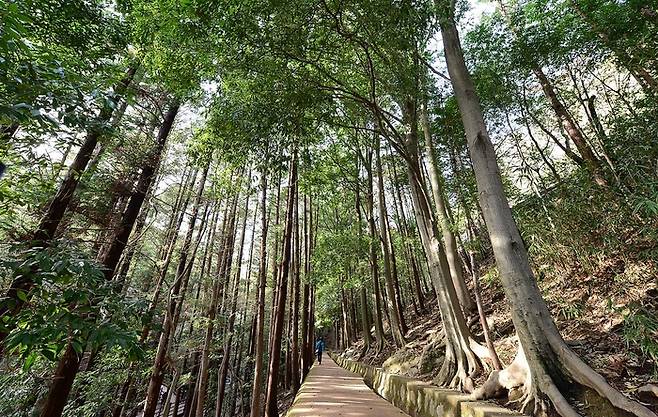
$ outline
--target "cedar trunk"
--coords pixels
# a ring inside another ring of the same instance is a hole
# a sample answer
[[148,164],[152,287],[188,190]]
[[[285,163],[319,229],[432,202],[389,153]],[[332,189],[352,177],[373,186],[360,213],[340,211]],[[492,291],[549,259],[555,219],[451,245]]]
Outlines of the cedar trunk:
[[[178,300],[179,296],[184,295],[184,286],[185,277],[190,269],[192,261],[188,266],[188,257],[190,253],[193,236],[209,168],[209,163],[204,168],[200,182],[199,182],[186,236],[180,251],[180,256],[174,283],[170,292],[170,300],[166,309],[163,321],[163,326],[159,340],[153,367],[149,381],[144,408],[143,417],[154,417],[161,387],[163,379],[171,334],[175,329],[175,318],[183,299]],[[201,236],[201,230],[198,231],[199,237]]]
[[288,275],[290,271],[292,250],[292,235],[294,208],[296,197],[297,169],[297,155],[295,150],[290,163],[290,171],[288,185],[287,207],[283,240],[282,257],[280,268],[280,275],[277,287],[276,313],[273,322],[272,339],[267,386],[265,411],[267,417],[278,417],[277,392],[278,388],[282,340],[287,292],[287,285]]
[[[54,237],[57,229],[60,224],[77,188],[81,178],[86,169],[95,148],[104,131],[99,127],[108,122],[111,118],[117,102],[126,92],[136,73],[137,66],[130,66],[124,77],[114,88],[114,94],[110,96],[93,125],[87,132],[86,137],[59,188],[41,219],[33,236],[32,247],[47,246]],[[23,307],[26,301],[26,297],[19,297],[19,292],[26,293],[33,287],[34,282],[29,273],[14,277],[11,285],[0,304],[0,320],[6,315],[15,316]],[[0,355],[2,355],[4,339],[12,329],[5,325],[0,332]],[[14,134],[18,126],[11,125],[8,133]]]
[[546,397],[550,400],[559,414],[570,417],[579,415],[568,403],[557,387],[571,379],[580,384],[588,386],[610,401],[616,407],[644,417],[656,417],[646,407],[631,401],[608,385],[604,379],[583,362],[563,341],[542,297],[529,262],[528,255],[512,215],[504,190],[495,152],[487,130],[479,100],[465,63],[453,14],[451,9],[440,23],[447,65],[467,137],[467,142],[474,168],[480,204],[493,247],[494,255],[506,296],[512,306],[512,317],[519,339],[527,368],[528,377],[523,376],[519,385],[524,385],[526,397],[523,403],[525,412],[543,413],[547,411]]
[[454,286],[456,290],[459,300],[465,311],[469,312],[473,310],[475,306],[469,293],[463,276],[462,267],[459,259],[456,239],[451,227],[449,215],[447,211],[442,187],[443,179],[437,165],[435,151],[432,142],[432,138],[427,111],[426,103],[424,101],[421,107],[421,118],[425,142],[425,146],[429,168],[429,173],[430,183],[439,225],[442,233],[445,252]]
[[[120,223],[110,247],[101,260],[104,270],[105,280],[111,280],[122,253],[127,245],[128,239],[141,209],[143,203],[151,187],[163,153],[167,139],[172,128],[174,120],[178,112],[179,106],[176,102],[168,111],[160,128],[151,160],[146,163],[141,172],[135,190],[131,196],[127,207],[122,216]],[[69,343],[64,354],[60,360],[40,415],[42,417],[59,417],[62,413],[72,386],[78,371],[81,355],[73,349],[73,345]]]
[[267,279],[267,233],[268,229],[266,200],[267,198],[267,171],[264,169],[261,173],[261,232],[260,255],[259,272],[257,294],[257,310],[255,330],[255,351],[254,355],[255,365],[252,388],[250,417],[260,417],[262,409],[262,398],[263,366],[265,352],[264,339],[265,303],[265,295]]
[[394,279],[395,281],[397,277],[393,275],[393,267],[391,257],[391,251],[392,247],[387,222],[387,214],[383,176],[380,152],[380,147],[379,134],[375,142],[375,163],[377,172],[378,192],[378,201],[380,232],[380,242],[383,255],[384,274],[386,283],[387,292],[387,296],[386,300],[391,320],[391,329],[396,346],[401,347],[406,343],[404,336],[404,332],[401,324],[403,320],[401,306],[397,301]]

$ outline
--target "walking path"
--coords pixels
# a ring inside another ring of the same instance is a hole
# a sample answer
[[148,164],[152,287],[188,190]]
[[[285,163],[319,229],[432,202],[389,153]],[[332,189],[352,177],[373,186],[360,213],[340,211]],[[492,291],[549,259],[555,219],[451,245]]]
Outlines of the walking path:
[[406,417],[406,414],[373,392],[363,381],[361,377],[340,367],[325,354],[322,365],[315,364],[310,371],[295,399],[294,403],[288,412],[287,417],[363,417],[367,416],[386,417]]

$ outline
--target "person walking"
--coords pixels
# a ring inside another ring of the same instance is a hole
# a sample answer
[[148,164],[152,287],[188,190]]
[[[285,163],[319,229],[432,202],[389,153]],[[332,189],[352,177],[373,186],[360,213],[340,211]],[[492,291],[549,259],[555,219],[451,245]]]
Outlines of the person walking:
[[322,361],[322,355],[325,347],[325,343],[322,337],[320,337],[316,342],[315,347],[315,351],[319,365],[321,365]]

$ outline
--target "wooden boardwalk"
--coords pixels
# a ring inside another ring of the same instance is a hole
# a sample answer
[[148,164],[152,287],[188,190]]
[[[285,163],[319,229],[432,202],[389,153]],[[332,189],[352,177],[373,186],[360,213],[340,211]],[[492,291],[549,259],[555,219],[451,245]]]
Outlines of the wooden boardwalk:
[[386,417],[404,417],[406,414],[373,392],[363,381],[361,377],[340,367],[325,354],[322,365],[315,364],[310,371],[287,414],[287,417],[363,417],[367,416]]

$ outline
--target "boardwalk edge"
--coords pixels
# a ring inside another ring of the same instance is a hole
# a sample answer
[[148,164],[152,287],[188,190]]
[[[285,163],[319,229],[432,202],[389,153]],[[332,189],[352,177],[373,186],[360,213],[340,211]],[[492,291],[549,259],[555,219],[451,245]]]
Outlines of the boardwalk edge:
[[388,373],[379,368],[359,362],[344,358],[331,352],[330,357],[341,367],[361,376],[366,384],[377,394],[395,406],[413,417],[517,417],[523,415],[490,402],[482,401],[472,401],[468,395],[458,391],[440,388],[429,383],[404,376]]

